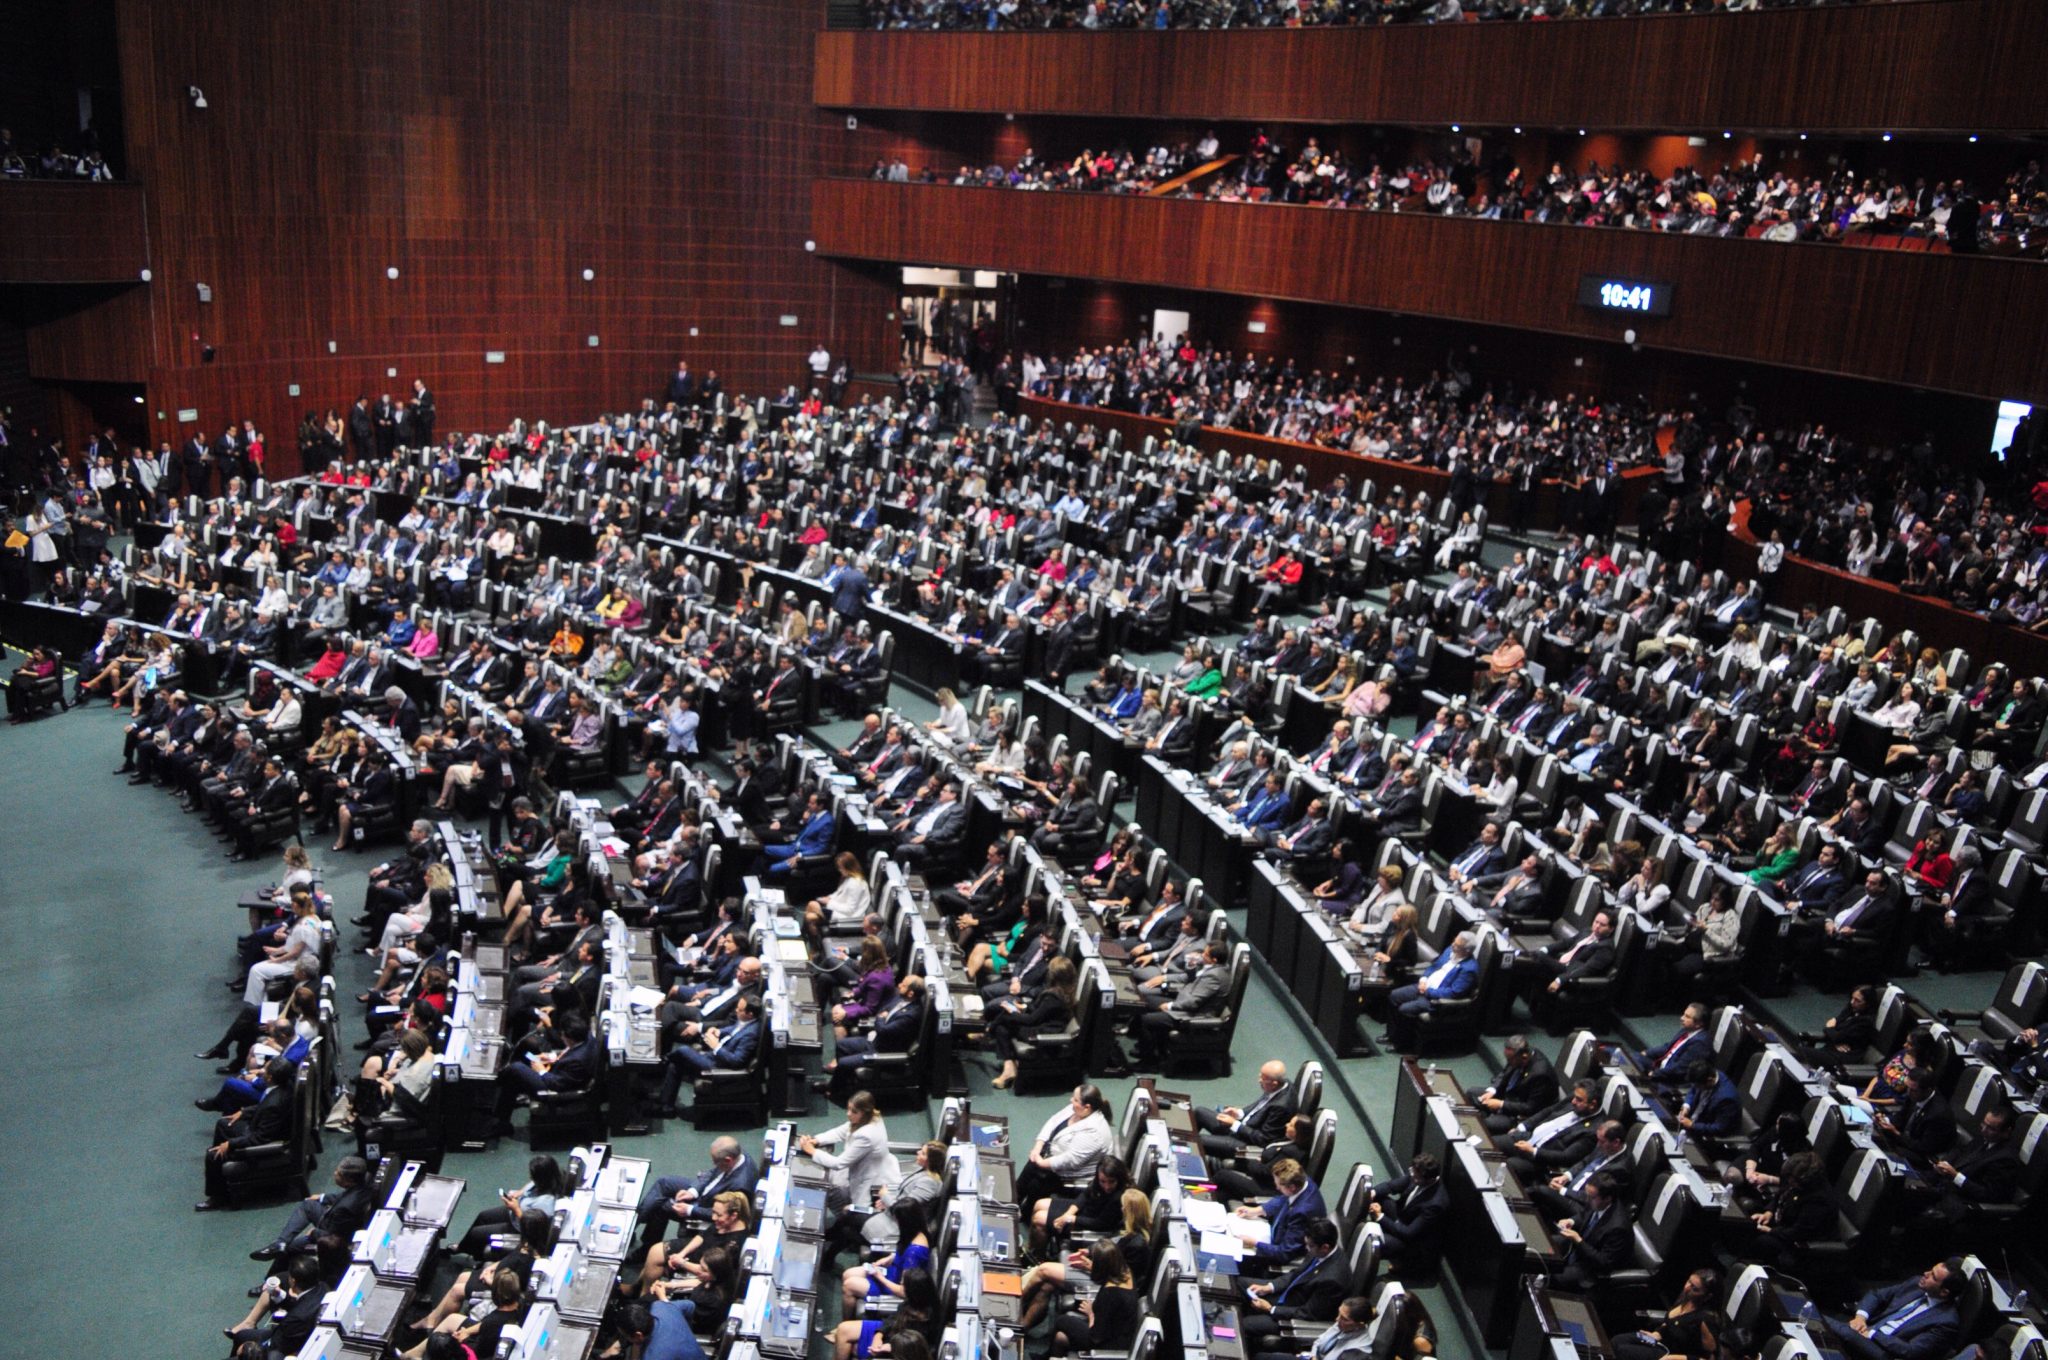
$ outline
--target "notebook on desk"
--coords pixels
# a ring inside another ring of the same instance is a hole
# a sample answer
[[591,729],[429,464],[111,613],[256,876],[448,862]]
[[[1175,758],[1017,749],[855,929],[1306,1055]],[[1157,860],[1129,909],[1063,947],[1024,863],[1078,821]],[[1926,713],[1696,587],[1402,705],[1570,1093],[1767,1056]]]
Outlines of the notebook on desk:
[[1158,1115],[1164,1125],[1170,1133],[1193,1136],[1198,1132],[1191,1110],[1184,1104],[1166,1104],[1159,1109]]

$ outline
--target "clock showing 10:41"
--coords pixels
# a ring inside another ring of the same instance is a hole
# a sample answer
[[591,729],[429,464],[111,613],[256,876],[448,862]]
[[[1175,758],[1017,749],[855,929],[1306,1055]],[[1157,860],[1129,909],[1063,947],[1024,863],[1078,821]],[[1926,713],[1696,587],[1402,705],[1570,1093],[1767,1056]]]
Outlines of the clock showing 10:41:
[[1670,315],[1672,290],[1669,284],[1599,275],[1582,276],[1578,294],[1578,303],[1599,311],[1624,313],[1632,315],[1661,317]]

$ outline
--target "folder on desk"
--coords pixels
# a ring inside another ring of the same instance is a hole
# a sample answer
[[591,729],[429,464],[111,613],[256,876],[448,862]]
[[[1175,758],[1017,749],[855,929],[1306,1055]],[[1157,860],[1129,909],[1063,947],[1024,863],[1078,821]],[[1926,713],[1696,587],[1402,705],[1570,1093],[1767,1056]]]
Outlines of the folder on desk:
[[1021,1287],[1022,1276],[1018,1272],[1006,1270],[983,1270],[982,1275],[982,1283],[981,1287],[983,1295],[1014,1296],[1021,1297]]

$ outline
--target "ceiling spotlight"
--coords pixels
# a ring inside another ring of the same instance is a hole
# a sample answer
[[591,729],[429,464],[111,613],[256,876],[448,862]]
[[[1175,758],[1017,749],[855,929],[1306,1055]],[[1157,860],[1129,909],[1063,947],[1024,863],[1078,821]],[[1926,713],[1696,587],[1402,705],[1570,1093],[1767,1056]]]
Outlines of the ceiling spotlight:
[[1523,130],[1520,126],[1516,126],[1512,131],[1517,135],[1522,135]]
[[1461,131],[1461,126],[1456,124],[1451,125],[1451,130],[1453,133],[1457,133]]
[[1799,134],[1799,140],[1803,142],[1808,139],[1808,134],[1803,132]]
[[1887,132],[1882,135],[1882,141],[1888,143],[1892,140],[1892,133]]
[[1977,134],[1971,134],[1968,139],[1969,142],[1973,144],[1978,142],[1979,138]]
[[1578,130],[1578,135],[1583,136],[1587,135],[1586,129],[1582,128]]
[[188,98],[193,108],[198,109],[204,109],[208,108],[208,102],[201,88],[196,85],[190,85],[187,91]]
[[1732,139],[1732,131],[1724,130],[1723,136],[1724,140]]

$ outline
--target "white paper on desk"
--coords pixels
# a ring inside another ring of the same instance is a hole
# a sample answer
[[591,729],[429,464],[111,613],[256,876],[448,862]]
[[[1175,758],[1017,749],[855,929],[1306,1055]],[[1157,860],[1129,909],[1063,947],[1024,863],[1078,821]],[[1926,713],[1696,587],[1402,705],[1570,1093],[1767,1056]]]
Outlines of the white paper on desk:
[[666,998],[665,993],[658,989],[642,986],[631,986],[627,994],[627,1001],[630,1009],[638,1011],[651,1012],[659,1008]]
[[1199,1237],[1197,1249],[1197,1253],[1228,1258],[1234,1260],[1241,1260],[1246,1249],[1243,1243],[1237,1238],[1218,1232],[1202,1232]]
[[1248,1235],[1261,1242],[1270,1241],[1270,1226],[1265,1219],[1235,1215],[1219,1202],[1193,1199],[1183,1200],[1189,1227],[1202,1235],[1221,1234],[1236,1239]]

